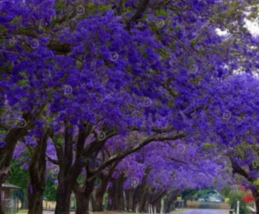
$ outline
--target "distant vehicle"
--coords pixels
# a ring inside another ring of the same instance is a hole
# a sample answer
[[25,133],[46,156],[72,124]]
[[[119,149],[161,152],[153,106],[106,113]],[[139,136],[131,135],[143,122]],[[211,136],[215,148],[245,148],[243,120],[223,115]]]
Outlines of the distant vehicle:
[[223,202],[224,200],[223,201],[219,198],[215,196],[209,196],[208,199],[210,202]]
[[206,202],[224,202],[224,198],[216,191],[213,191],[209,192],[207,194],[203,194],[203,195],[197,197],[196,199],[197,201]]
[[208,201],[204,198],[201,197],[196,200],[201,202]]
[[203,196],[199,196],[199,197],[195,199],[198,201],[204,202],[208,202],[209,201],[209,197],[206,195],[201,195]]

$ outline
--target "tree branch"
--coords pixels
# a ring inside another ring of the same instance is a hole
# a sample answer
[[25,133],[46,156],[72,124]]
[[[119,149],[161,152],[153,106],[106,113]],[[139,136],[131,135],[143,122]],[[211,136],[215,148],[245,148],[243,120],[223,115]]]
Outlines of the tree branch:
[[149,4],[149,1],[151,0],[142,0],[142,1],[139,6],[136,12],[132,18],[126,21],[126,24],[125,29],[129,31],[130,29],[130,25],[132,21],[137,21],[135,20],[141,19],[146,9]]
[[94,175],[87,180],[90,181],[98,175],[101,171],[114,162],[120,160],[129,155],[139,150],[150,143],[154,141],[159,141],[174,140],[179,139],[185,137],[185,134],[183,133],[178,133],[174,135],[160,136],[155,136],[155,135],[148,137],[145,139],[143,141],[132,148],[128,149],[123,152],[116,154],[111,157],[100,166],[93,174]]
[[252,181],[253,183],[253,179],[251,178],[249,178],[248,174],[242,167],[237,164],[233,158],[234,157],[230,157],[231,163],[233,170],[233,174],[237,173],[245,178],[249,181]]
[[47,155],[47,160],[56,165],[60,164],[59,163],[58,160],[53,159]]

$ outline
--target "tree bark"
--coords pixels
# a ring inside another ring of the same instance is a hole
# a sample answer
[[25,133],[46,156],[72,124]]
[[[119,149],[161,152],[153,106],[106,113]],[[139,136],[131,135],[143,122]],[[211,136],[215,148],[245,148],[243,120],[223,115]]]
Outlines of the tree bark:
[[107,187],[110,179],[111,178],[106,175],[105,176],[102,172],[101,179],[101,183],[99,187],[96,191],[94,195],[93,210],[95,212],[99,212],[103,211],[103,198]]
[[130,189],[125,191],[126,195],[126,210],[129,211],[135,211],[136,207],[134,207],[134,202],[133,204],[134,197],[133,199],[134,190]]
[[[3,183],[7,180],[11,173],[10,170],[11,161],[13,157],[14,151],[17,143],[19,139],[23,137],[27,134],[27,130],[25,129],[18,128],[16,129],[11,129],[7,135],[6,138],[6,145],[2,148],[0,148],[0,187],[1,187]],[[0,204],[0,214],[5,214],[1,202]]]
[[108,184],[111,179],[111,177],[115,169],[119,162],[120,161],[117,161],[109,167],[108,172],[106,175],[104,172],[100,174],[99,178],[101,179],[101,183],[99,187],[98,187],[94,196],[93,211],[96,212],[102,212],[103,210],[103,200],[105,192],[107,188]]
[[259,214],[259,193],[257,189],[255,190],[253,189],[251,190],[254,198],[256,209],[256,214]]
[[2,206],[2,198],[1,189],[1,185],[0,188],[0,214],[5,214]]
[[93,210],[95,212],[99,211],[103,211],[103,205],[102,207],[103,203],[103,198],[105,191],[102,193],[98,192],[97,194],[97,191],[94,197]]
[[143,196],[143,198],[141,202],[141,212],[143,212],[148,213],[148,209],[149,205],[150,194],[146,191]]
[[76,198],[76,214],[89,214],[89,205],[91,194],[85,194],[85,193],[82,189],[81,191],[77,191],[75,194]]
[[157,211],[159,211],[161,208],[161,200],[166,194],[166,192],[164,191],[160,191],[156,193],[151,195],[149,203],[153,206],[155,206]]
[[29,205],[28,206],[29,202],[28,197],[29,199],[28,194],[28,189],[24,189],[24,200],[23,209],[28,209]]
[[70,198],[71,196],[74,183],[70,182],[70,179],[62,176],[60,176],[60,178],[58,180],[57,196],[55,212],[55,214],[70,214]]
[[145,171],[145,175],[142,179],[141,182],[138,187],[137,186],[135,190],[134,188],[133,199],[133,208],[135,211],[137,204],[139,208],[139,211],[143,212],[147,212],[148,210],[148,201],[146,201],[147,199],[147,188],[146,190],[147,183],[147,179],[150,172],[150,170],[148,167]]
[[73,137],[70,132],[71,126],[65,120],[65,128],[64,141],[62,145],[55,141],[55,137],[53,133],[50,134],[53,140],[57,155],[59,168],[58,179],[57,198],[56,203],[55,214],[70,214],[70,200],[73,189],[76,183],[78,177],[84,165],[81,161],[81,157],[84,146],[85,141],[88,135],[90,134],[91,126],[87,126],[80,127],[79,132],[78,138],[76,144],[76,156],[73,164]]
[[[245,170],[236,162],[235,161],[234,157],[232,156],[229,157],[231,162],[233,175],[236,173],[237,173],[242,176],[250,182],[254,182],[256,180],[253,178],[249,177],[249,173]],[[255,202],[256,208],[256,214],[259,214],[259,195],[258,190],[251,189]],[[249,166],[250,171],[251,170],[255,170],[254,166],[251,163]]]
[[32,155],[31,161],[29,167],[30,178],[30,182],[28,190],[29,207],[28,214],[42,214],[43,212],[43,194],[45,189],[45,185],[46,163],[46,154],[47,142],[49,135],[48,130],[43,136],[39,138],[37,145],[35,149],[31,148],[30,150],[33,150]]
[[124,174],[121,174],[118,179],[112,179],[112,187],[111,185],[108,189],[108,195],[109,201],[108,205],[107,210],[114,211],[124,211],[124,200],[123,189],[124,179]]
[[76,183],[73,190],[75,194],[76,198],[76,213],[74,214],[89,214],[90,211],[89,206],[90,201],[92,193],[93,193],[94,187],[95,182],[96,178],[88,182],[86,179],[84,186],[85,187],[81,187]]
[[179,190],[175,190],[177,191],[174,191],[168,195],[166,200],[165,201],[165,206],[164,204],[165,210],[165,211],[163,212],[168,213],[171,211],[175,209],[174,203],[181,191]]
[[[22,128],[16,128],[8,129],[11,127],[4,127],[4,129],[8,132],[5,138],[6,145],[4,147],[0,148],[0,187],[1,187],[3,183],[7,180],[10,175],[10,167],[16,145],[18,141],[26,135],[28,131],[34,124],[35,119],[37,119],[40,115],[45,106],[45,104],[43,104],[33,116],[31,113],[24,113],[22,118],[26,121],[26,126]],[[0,204],[0,214],[4,214],[1,203]]]

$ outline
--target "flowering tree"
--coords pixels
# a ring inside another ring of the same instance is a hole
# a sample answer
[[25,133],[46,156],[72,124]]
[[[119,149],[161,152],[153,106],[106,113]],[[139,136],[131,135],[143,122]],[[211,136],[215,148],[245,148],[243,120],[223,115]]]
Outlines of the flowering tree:
[[[195,142],[209,132],[196,132],[207,125],[203,116],[193,124],[186,124],[193,110],[202,106],[199,101],[202,94],[214,85],[210,83],[213,78],[221,79],[230,74],[239,64],[251,68],[257,66],[244,61],[251,53],[250,44],[256,42],[247,34],[242,34],[244,38],[224,42],[215,31],[221,21],[217,18],[225,13],[224,19],[229,23],[228,30],[237,17],[242,26],[244,21],[242,16],[246,3],[235,6],[236,1],[227,4],[212,0],[205,1],[154,1],[148,0],[134,1],[60,1],[48,0],[41,2],[34,0],[2,0],[0,6],[1,47],[0,66],[1,76],[0,85],[1,95],[0,108],[2,138],[0,144],[0,185],[6,180],[9,174],[11,161],[18,141],[26,138],[26,145],[30,142],[28,137],[35,138],[34,149],[30,149],[32,154],[30,168],[32,188],[30,204],[30,213],[42,213],[42,208],[36,209],[35,203],[40,200],[43,188],[39,186],[46,171],[46,152],[48,144],[52,144],[57,158],[47,157],[49,161],[59,166],[56,214],[67,214],[69,210],[69,198],[82,169],[89,170],[90,159],[95,158],[108,140],[116,136],[126,138],[133,132],[140,132],[144,137],[125,151],[120,151],[108,159],[97,169],[87,173],[89,179],[108,166],[154,141],[174,140],[185,136],[189,142]],[[242,12],[238,16],[228,20],[238,6]],[[227,47],[229,51],[227,57],[224,51]],[[41,176],[35,177],[40,170]],[[0,206],[0,214],[4,213]],[[37,156],[41,158],[34,161]]]

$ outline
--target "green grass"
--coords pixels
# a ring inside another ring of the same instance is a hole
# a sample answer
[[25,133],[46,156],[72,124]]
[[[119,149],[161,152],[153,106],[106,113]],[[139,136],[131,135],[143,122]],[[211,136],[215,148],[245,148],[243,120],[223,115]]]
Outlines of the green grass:
[[19,214],[22,213],[20,214],[28,213],[28,210],[19,210],[18,214]]
[[176,210],[171,212],[172,214],[183,213],[187,212],[187,210],[185,209],[178,209],[180,210]]

